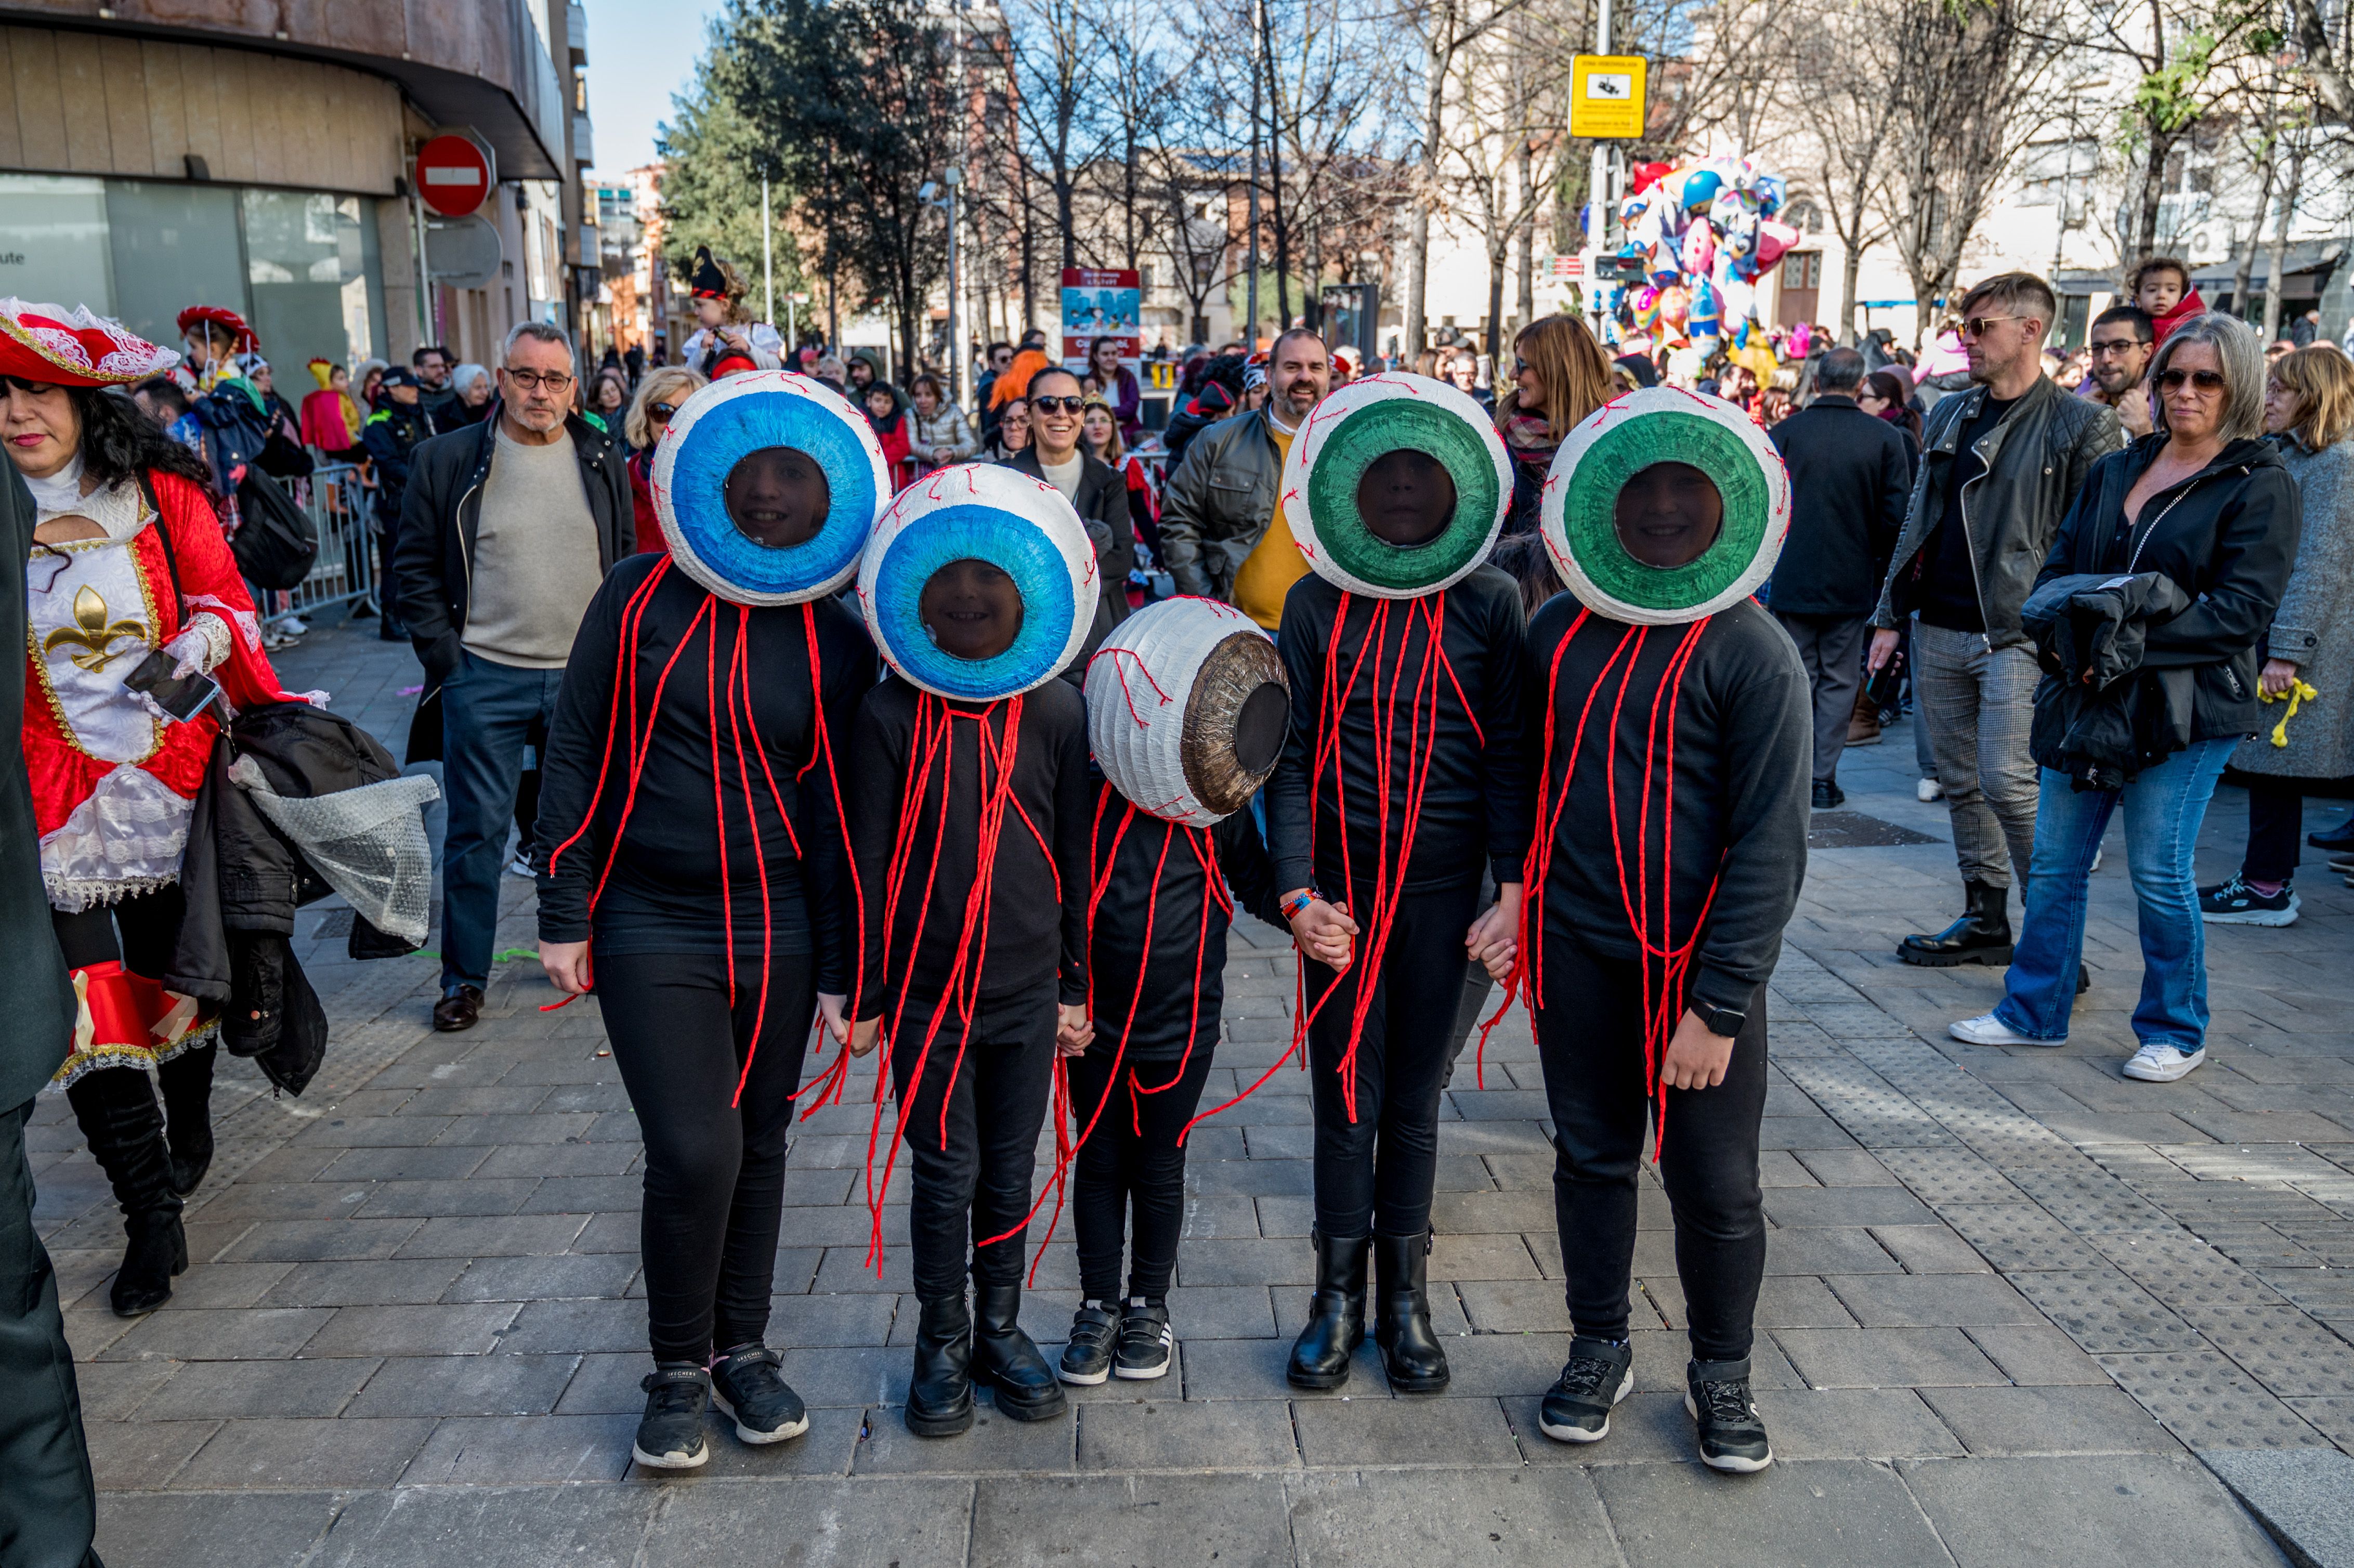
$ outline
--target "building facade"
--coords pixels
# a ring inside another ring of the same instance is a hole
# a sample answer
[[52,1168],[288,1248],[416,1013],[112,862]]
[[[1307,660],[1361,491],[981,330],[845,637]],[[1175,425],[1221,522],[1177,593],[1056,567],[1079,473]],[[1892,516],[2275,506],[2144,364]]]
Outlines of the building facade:
[[[384,0],[330,7],[204,0],[0,0],[0,294],[97,310],[158,341],[175,342],[175,317],[190,303],[223,304],[248,317],[283,378],[312,357],[354,366],[369,356],[405,361],[419,344],[436,341],[484,364],[513,323],[530,315],[579,328],[596,295],[596,252],[577,176],[590,132],[580,74],[586,59],[584,8],[551,0]],[[498,184],[477,214],[498,231],[496,268],[466,288],[430,281],[429,226],[411,188],[414,153],[425,139],[447,128],[469,131],[493,153]]]

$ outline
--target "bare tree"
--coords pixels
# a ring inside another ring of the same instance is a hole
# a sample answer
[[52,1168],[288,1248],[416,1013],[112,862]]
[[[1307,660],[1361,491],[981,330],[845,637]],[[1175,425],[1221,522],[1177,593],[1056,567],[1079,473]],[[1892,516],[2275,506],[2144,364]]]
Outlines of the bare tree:
[[1437,168],[1442,192],[1454,198],[1450,207],[1479,231],[1489,269],[1487,323],[1491,353],[1503,340],[1503,300],[1511,247],[1551,196],[1552,163],[1566,143],[1550,130],[1562,122],[1561,75],[1547,67],[1539,35],[1544,19],[1527,14],[1505,21],[1478,43],[1457,52],[1454,71],[1454,124]]
[[1841,291],[1845,317],[1839,324],[1840,339],[1851,346],[1858,342],[1858,282],[1863,252],[1887,237],[1887,227],[1873,196],[1882,161],[1888,154],[1886,95],[1874,69],[1885,46],[1875,35],[1866,12],[1819,5],[1805,20],[1805,48],[1819,58],[1849,60],[1852,69],[1828,73],[1811,90],[1798,96],[1809,143],[1813,174],[1801,184],[1824,214],[1843,251]]

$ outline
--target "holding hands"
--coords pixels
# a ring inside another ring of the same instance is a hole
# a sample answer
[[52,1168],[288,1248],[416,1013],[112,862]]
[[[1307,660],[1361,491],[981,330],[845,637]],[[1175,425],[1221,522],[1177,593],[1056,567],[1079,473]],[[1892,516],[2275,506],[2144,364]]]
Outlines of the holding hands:
[[1338,972],[1345,972],[1352,960],[1354,937],[1360,929],[1343,905],[1329,903],[1304,887],[1282,895],[1282,906],[1290,912],[1288,919],[1299,951]]

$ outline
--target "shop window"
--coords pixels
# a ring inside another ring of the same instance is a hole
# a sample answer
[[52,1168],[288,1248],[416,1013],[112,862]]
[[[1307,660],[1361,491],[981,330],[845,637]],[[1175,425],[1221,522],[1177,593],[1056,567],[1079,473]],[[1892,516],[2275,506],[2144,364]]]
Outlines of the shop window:
[[0,174],[0,294],[68,307],[82,303],[101,313],[112,313],[104,182],[94,178]]
[[236,187],[143,181],[108,181],[106,206],[114,287],[114,313],[133,332],[156,343],[179,346],[176,317],[185,307],[199,303],[221,305],[250,317],[241,253]]
[[251,293],[253,324],[277,373],[281,389],[307,387],[294,378],[313,356],[348,365],[376,354],[383,339],[380,291],[372,283],[376,271],[376,236],[363,199],[322,194],[248,189],[242,193],[248,274]]

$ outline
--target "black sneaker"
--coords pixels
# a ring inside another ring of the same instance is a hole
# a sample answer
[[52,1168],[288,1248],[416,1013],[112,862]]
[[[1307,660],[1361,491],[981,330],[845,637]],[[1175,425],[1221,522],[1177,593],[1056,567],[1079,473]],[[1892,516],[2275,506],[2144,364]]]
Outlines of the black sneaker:
[[1773,1459],[1766,1431],[1751,1396],[1749,1383],[1752,1363],[1746,1358],[1739,1361],[1688,1363],[1686,1406],[1696,1421],[1702,1458],[1709,1467],[1730,1473],[1753,1473],[1766,1468]]
[[1174,1339],[1165,1301],[1135,1297],[1127,1303],[1121,1317],[1114,1369],[1117,1376],[1124,1380],[1153,1380],[1164,1377],[1170,1367]]
[[1812,783],[1810,804],[1812,810],[1833,810],[1843,806],[1846,797],[1843,790],[1835,781],[1818,779]]
[[1633,1392],[1632,1346],[1582,1336],[1573,1339],[1570,1359],[1541,1404],[1540,1428],[1546,1436],[1569,1443],[1592,1443],[1607,1436],[1611,1409]]
[[639,1464],[652,1468],[679,1470],[701,1467],[709,1457],[705,1435],[705,1418],[712,1395],[710,1373],[693,1362],[663,1362],[641,1383],[649,1398],[633,1445],[632,1458]]
[[779,1374],[779,1352],[758,1343],[734,1350],[716,1361],[711,1372],[712,1392],[733,1415],[738,1438],[749,1445],[780,1442],[804,1434],[810,1424],[802,1400]]
[[1106,1382],[1113,1365],[1115,1342],[1119,1331],[1119,1316],[1111,1309],[1091,1301],[1082,1306],[1075,1315],[1069,1339],[1057,1367],[1057,1377],[1064,1383],[1083,1386],[1097,1386]]
[[2249,887],[2241,875],[2235,874],[2226,884],[2199,890],[2200,915],[2205,923],[2267,927],[2286,927],[2297,920],[2300,903],[2291,883],[2284,882],[2274,895],[2263,895]]

